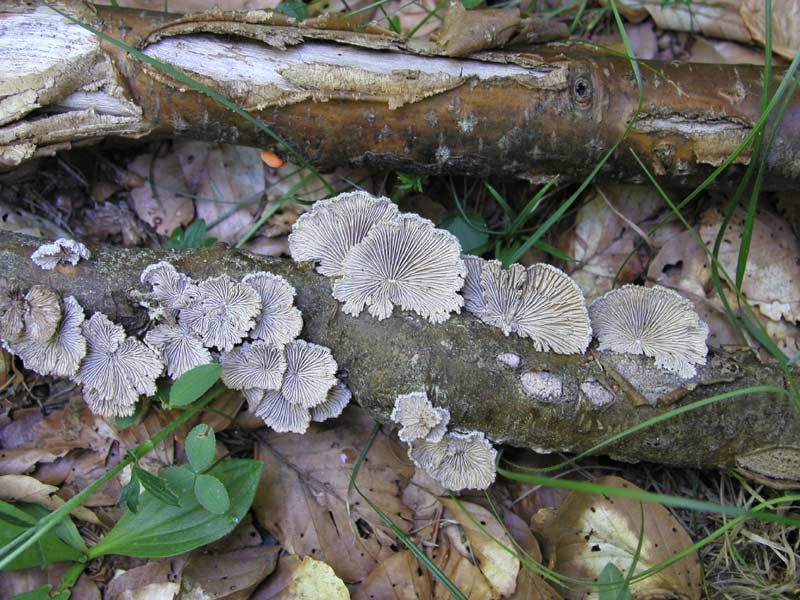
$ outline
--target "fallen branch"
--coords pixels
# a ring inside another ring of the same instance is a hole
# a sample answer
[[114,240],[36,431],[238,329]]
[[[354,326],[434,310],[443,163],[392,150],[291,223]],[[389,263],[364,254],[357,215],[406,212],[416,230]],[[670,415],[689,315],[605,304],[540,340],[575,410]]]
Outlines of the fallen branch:
[[[67,4],[74,17],[191,77],[256,116],[318,168],[352,165],[426,173],[447,173],[485,176],[493,173],[543,181],[555,175],[582,180],[619,139],[629,121],[636,119],[628,138],[603,169],[601,176],[642,182],[644,178],[630,150],[634,150],[664,183],[682,187],[698,185],[743,142],[760,116],[762,68],[746,65],[648,63],[644,69],[644,111],[636,117],[637,90],[628,59],[577,45],[563,43],[531,47],[529,51],[483,51],[464,58],[449,57],[443,48],[431,42],[386,35],[300,27],[282,14],[260,11],[241,13],[212,12],[186,17],[72,3]],[[285,154],[272,137],[202,93],[40,5],[35,9],[4,0],[0,2],[0,165],[13,166],[30,159],[111,136],[183,136],[273,148]],[[769,156],[766,187],[800,187],[800,91],[788,105]],[[751,156],[747,148],[719,181],[737,184]],[[773,91],[785,71],[775,68]]]
[[[42,240],[4,232],[0,234],[0,268],[9,284],[24,288],[44,283],[64,295],[73,294],[88,312],[101,311],[133,333],[140,333],[146,322],[146,312],[132,304],[128,292],[140,288],[139,275],[146,265],[165,259],[196,279],[226,273],[236,278],[261,269],[284,275],[297,290],[297,304],[304,316],[303,338],[331,347],[342,377],[358,402],[380,420],[386,423],[396,395],[425,389],[435,404],[450,409],[452,427],[484,431],[495,441],[539,450],[582,452],[617,433],[678,407],[703,399],[761,385],[763,391],[734,396],[685,413],[630,436],[602,450],[626,462],[641,460],[692,467],[739,467],[776,485],[800,482],[800,417],[786,394],[782,371],[777,365],[759,363],[751,352],[714,352],[695,378],[686,381],[655,368],[651,359],[591,351],[585,357],[532,352],[531,340],[506,336],[468,314],[456,315],[442,325],[432,325],[413,314],[396,311],[394,316],[379,322],[365,313],[356,319],[342,313],[331,295],[331,282],[308,266],[246,254],[220,245],[201,250],[173,251],[93,246],[92,260],[46,272],[38,268],[28,258]],[[514,353],[520,358],[516,367],[497,359],[499,355]]]

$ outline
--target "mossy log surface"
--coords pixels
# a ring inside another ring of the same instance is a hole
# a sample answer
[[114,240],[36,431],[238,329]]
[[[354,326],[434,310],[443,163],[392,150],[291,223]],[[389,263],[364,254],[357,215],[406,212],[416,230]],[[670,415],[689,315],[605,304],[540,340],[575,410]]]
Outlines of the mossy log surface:
[[[346,165],[408,172],[486,176],[492,174],[543,182],[556,175],[571,180],[583,180],[631,124],[628,136],[603,168],[600,177],[630,181],[647,181],[633,153],[666,185],[685,188],[697,186],[750,135],[761,111],[762,68],[755,66],[642,61],[643,103],[639,113],[637,84],[628,58],[573,43],[558,43],[507,50],[486,50],[455,58],[433,42],[392,35],[371,25],[365,32],[335,30],[335,18],[300,24],[271,11],[213,12],[187,16],[89,5],[74,1],[55,4],[75,18],[190,77],[249,112],[292,146],[300,157],[322,170]],[[0,168],[108,137],[179,136],[271,148],[288,157],[272,136],[181,80],[139,60],[39,4],[0,0],[0,70]],[[788,104],[767,158],[766,189],[800,188],[800,94],[798,90]],[[716,182],[737,185],[751,156],[748,146]],[[771,89],[776,89],[785,70],[775,67]]]
[[[147,315],[129,300],[130,290],[144,290],[138,278],[145,266],[164,259],[196,279],[225,273],[235,278],[260,270],[283,275],[297,290],[296,302],[304,316],[303,338],[330,347],[354,399],[380,420],[386,423],[396,395],[425,389],[435,404],[449,408],[454,428],[484,431],[495,441],[538,450],[581,452],[621,431],[676,407],[718,394],[760,385],[787,386],[779,366],[759,363],[751,352],[714,352],[692,380],[683,380],[655,368],[652,359],[593,351],[578,357],[535,352],[530,340],[504,336],[500,330],[486,326],[468,313],[456,315],[442,325],[432,325],[414,314],[396,309],[392,317],[380,322],[365,313],[356,319],[342,312],[331,295],[331,280],[317,274],[310,265],[255,256],[219,245],[201,250],[175,251],[92,246],[92,260],[50,271],[39,270],[28,258],[42,240],[4,232],[0,234],[0,267],[9,285],[24,288],[44,283],[64,295],[74,295],[89,313],[100,310],[124,325],[130,334],[141,334]],[[737,467],[772,483],[790,485],[800,481],[800,416],[788,397],[775,393],[751,393],[710,404],[629,436],[602,451],[619,459],[695,467]],[[529,394],[521,382],[523,374],[534,383],[546,382],[539,396]],[[522,359],[518,367],[511,367],[496,358],[502,353],[515,353]]]

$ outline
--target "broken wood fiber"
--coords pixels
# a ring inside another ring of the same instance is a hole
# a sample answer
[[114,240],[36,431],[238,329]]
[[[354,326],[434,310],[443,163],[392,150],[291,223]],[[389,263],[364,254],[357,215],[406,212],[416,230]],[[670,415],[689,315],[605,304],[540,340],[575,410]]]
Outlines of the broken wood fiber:
[[[126,327],[128,334],[141,335],[147,320],[146,311],[132,304],[128,293],[142,287],[138,279],[145,266],[165,259],[195,279],[224,274],[237,278],[254,271],[269,271],[284,277],[297,289],[297,304],[304,316],[303,338],[330,347],[340,369],[339,376],[351,389],[355,400],[381,421],[387,424],[397,395],[425,390],[435,405],[449,409],[453,428],[483,431],[496,442],[546,451],[581,452],[624,430],[678,406],[734,390],[767,385],[787,388],[780,366],[760,363],[751,352],[713,352],[694,378],[686,380],[654,368],[650,358],[591,351],[584,355],[562,355],[534,352],[531,340],[506,335],[465,312],[435,326],[414,314],[398,311],[381,322],[364,313],[356,319],[341,312],[331,294],[331,280],[317,274],[310,265],[255,256],[218,245],[200,250],[170,251],[92,246],[92,260],[46,272],[35,266],[28,258],[42,240],[4,232],[0,236],[0,266],[9,285],[25,289],[35,284],[48,285],[63,295],[74,295],[89,314],[99,310]],[[602,451],[624,461],[646,460],[670,465],[694,467],[738,467],[776,485],[796,485],[800,480],[800,416],[787,396],[762,391],[720,401],[688,412],[630,436]],[[518,366],[501,355],[511,353],[520,357]]]
[[[762,69],[757,66],[643,62],[644,104],[636,116],[637,86],[628,59],[568,42],[533,46],[524,51],[481,51],[466,57],[450,57],[438,44],[383,34],[314,28],[269,11],[211,12],[187,17],[69,3],[68,10],[83,22],[192,77],[252,113],[321,170],[346,165],[407,172],[514,176],[540,183],[556,175],[573,180],[584,178],[634,121],[630,134],[600,173],[606,178],[645,182],[632,150],[666,186],[696,186],[730,155],[751,130],[760,115]],[[286,154],[270,136],[202,93],[89,33],[43,6],[33,8],[2,0],[0,9],[0,69],[0,164],[9,166],[108,136],[182,136],[257,146]],[[800,90],[789,103],[768,156],[767,188],[800,188]],[[738,183],[751,155],[748,147],[722,177],[720,183]],[[29,49],[43,47],[46,59],[31,60]],[[784,69],[773,70],[775,90]]]

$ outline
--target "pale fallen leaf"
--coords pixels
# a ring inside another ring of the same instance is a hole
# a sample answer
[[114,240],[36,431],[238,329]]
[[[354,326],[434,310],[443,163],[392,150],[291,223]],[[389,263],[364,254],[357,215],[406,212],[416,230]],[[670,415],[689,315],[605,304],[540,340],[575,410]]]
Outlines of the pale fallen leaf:
[[[784,58],[792,60],[800,45],[800,0],[773,0],[772,5],[772,43],[773,51]],[[765,27],[766,17],[764,0],[742,0],[740,8],[741,16],[752,37],[762,45],[765,45]]]
[[630,8],[641,7],[647,11],[659,29],[692,32],[718,38],[746,42],[750,42],[751,36],[739,13],[739,0],[709,0],[702,2],[678,2],[666,4],[658,0],[625,0],[621,2],[617,0],[617,3]]
[[747,64],[764,65],[764,51],[735,42],[723,40],[718,40],[702,37],[695,37],[692,42],[687,61],[690,62],[736,64]]
[[253,225],[265,189],[264,166],[258,149],[231,145],[218,145],[209,151],[204,164],[203,174],[196,192],[197,196],[196,205],[197,217],[204,219],[209,228],[208,234],[228,243],[235,243]]
[[[353,466],[369,437],[375,421],[355,407],[349,407],[340,417],[335,428],[313,425],[305,435],[283,434],[267,431],[261,434],[254,457],[264,461],[264,469],[254,504],[254,514],[262,526],[268,529],[291,554],[314,556],[328,563],[343,580],[350,582],[361,581],[382,560],[393,554],[394,536],[358,495],[350,496],[349,515],[346,502]],[[411,515],[409,509],[400,501],[401,483],[411,477],[413,468],[398,444],[382,433],[375,439],[361,468],[358,479],[360,489],[402,528],[408,527]]]
[[[48,584],[54,589],[58,588],[62,578],[74,563],[60,562],[41,567],[37,566],[26,569],[0,571],[0,598],[8,598],[31,591]],[[70,600],[101,600],[101,595],[96,583],[85,573],[78,578],[77,583],[70,589]]]
[[192,199],[188,197],[188,191],[178,158],[174,151],[162,156],[155,157],[151,154],[141,154],[128,165],[128,169],[143,178],[143,184],[130,191],[131,204],[138,217],[153,228],[159,235],[168,236],[174,229],[187,225],[194,217],[194,205]]
[[[58,488],[54,486],[43,484],[38,479],[24,475],[1,475],[0,480],[0,499],[10,502],[24,502],[36,504],[53,511],[61,507],[66,502],[61,498],[57,496]],[[70,514],[80,519],[97,525],[101,524],[96,515],[87,508],[80,506],[72,510]]]
[[[173,600],[180,589],[180,561],[165,560],[151,560],[143,565],[124,571],[117,572],[106,588],[104,596],[105,600]],[[177,566],[177,573],[173,570]]]
[[[800,252],[800,242],[784,220],[770,212],[758,210],[756,217],[748,260],[741,292],[765,318],[784,325],[771,327],[776,335],[776,341],[783,340],[785,347],[790,348],[798,336],[794,322],[800,320],[800,267],[796,259]],[[696,304],[699,310],[724,315],[723,307],[712,284],[709,258],[690,232],[683,232],[666,243],[655,256],[649,267],[648,278],[656,283],[673,288],[693,299],[705,300]],[[730,277],[735,277],[743,230],[745,213],[738,209],[728,227],[720,248],[719,261]],[[701,214],[698,232],[706,245],[712,250],[723,216],[719,210],[712,208]],[[731,334],[721,322],[717,328],[714,322],[709,321],[711,335],[708,343],[729,343]],[[736,308],[737,302],[732,292],[723,282],[730,305]]]
[[301,559],[296,556],[286,556],[280,559],[277,570],[262,588],[253,596],[253,600],[348,600],[350,596],[349,592],[343,581],[337,577],[332,568],[325,563],[307,556]]
[[61,237],[71,238],[72,236],[63,229],[57,226],[51,219],[47,219],[33,214],[23,209],[8,205],[0,201],[0,230],[5,231],[9,231],[41,238],[49,239],[53,239]]
[[[508,600],[562,600],[562,596],[540,575],[524,563],[521,568],[517,581],[517,587],[515,591],[512,595],[508,596]],[[537,543],[535,546],[526,548],[527,553],[532,559],[541,564],[541,554]]]
[[0,449],[0,475],[19,474],[29,473],[38,463],[50,463],[63,456],[69,451],[65,449],[55,453],[44,449],[34,448],[13,448],[11,449]]
[[[556,510],[544,509],[534,517],[533,527],[546,541],[546,549],[554,569],[562,575],[586,581],[596,581],[606,564],[612,561],[625,576],[632,563],[641,537],[643,541],[636,568],[638,574],[672,557],[690,546],[692,541],[681,525],[663,506],[653,503],[641,503],[636,500],[599,494],[572,492]],[[675,563],[632,584],[630,588],[633,598],[651,598],[674,597],[688,600],[701,598],[702,584],[699,558],[696,551]],[[594,480],[596,484],[640,491],[638,487],[618,477],[608,476]],[[576,587],[563,593],[566,598],[598,598],[597,590],[580,589]]]
[[[480,570],[469,557],[468,550],[461,539],[461,534],[457,525],[443,527],[438,545],[429,552],[431,559],[455,586],[470,600],[490,600],[498,597]],[[449,600],[453,597],[437,579],[434,583],[434,599],[439,600]]]
[[580,286],[588,303],[613,288],[615,276],[618,284],[632,283],[645,273],[648,256],[648,245],[642,245],[634,252],[641,237],[640,232],[645,232],[664,215],[664,204],[655,189],[644,186],[620,185],[605,185],[595,191],[593,198],[581,207],[576,218],[575,226],[562,237],[559,246],[577,261],[566,265],[566,270]]
[[377,565],[362,583],[358,587],[353,596],[353,600],[371,600],[389,598],[393,600],[425,600],[431,597],[431,583],[429,574],[426,568],[422,566],[414,555],[409,550],[403,550],[392,555]]
[[[657,37],[654,25],[650,20],[645,22],[634,24],[626,24],[625,29],[634,56],[641,59],[652,59],[656,58],[659,50]],[[620,52],[626,53],[625,46],[618,30],[615,28],[610,31],[600,34],[592,36],[592,41],[598,44],[609,47]]]
[[513,549],[513,543],[502,524],[486,509],[479,505],[442,497],[440,500],[451,517],[457,521],[461,528],[468,544],[470,555],[474,557],[480,571],[493,591],[497,595],[508,595],[514,592],[520,565],[519,560],[504,548]]

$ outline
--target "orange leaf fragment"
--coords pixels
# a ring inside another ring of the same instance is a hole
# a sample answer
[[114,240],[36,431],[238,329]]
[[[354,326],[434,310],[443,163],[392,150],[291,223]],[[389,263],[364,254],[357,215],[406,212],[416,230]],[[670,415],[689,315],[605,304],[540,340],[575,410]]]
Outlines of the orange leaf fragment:
[[260,154],[263,162],[268,166],[272,168],[279,168],[285,164],[285,161],[279,157],[276,153],[268,150],[262,150]]

